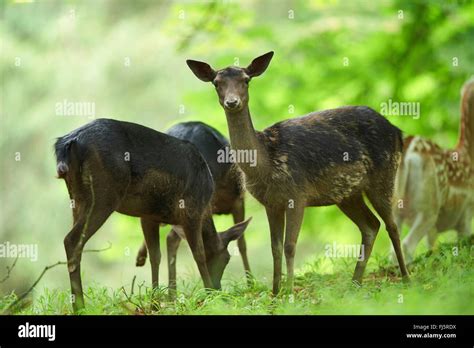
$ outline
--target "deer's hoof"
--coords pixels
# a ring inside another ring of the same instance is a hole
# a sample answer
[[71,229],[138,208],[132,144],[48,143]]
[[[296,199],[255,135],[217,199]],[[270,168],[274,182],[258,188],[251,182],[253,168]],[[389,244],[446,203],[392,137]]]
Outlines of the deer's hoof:
[[141,267],[144,266],[144,265],[146,261],[146,257],[138,256],[140,257],[137,257],[136,261],[136,265],[137,267]]

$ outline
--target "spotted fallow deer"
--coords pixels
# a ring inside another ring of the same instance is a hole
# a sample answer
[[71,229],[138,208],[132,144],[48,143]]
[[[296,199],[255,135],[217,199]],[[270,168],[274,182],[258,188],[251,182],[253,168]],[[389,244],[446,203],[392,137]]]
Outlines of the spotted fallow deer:
[[[255,59],[245,68],[232,66],[216,71],[206,63],[187,59],[188,66],[200,80],[213,83],[226,116],[232,148],[236,151],[252,151],[257,154],[257,165],[240,161],[239,165],[245,175],[247,189],[265,207],[270,228],[273,259],[273,294],[278,293],[280,289],[282,266],[282,254],[284,249],[287,268],[287,290],[291,291],[293,287],[295,247],[303,218],[305,207],[336,205],[360,228],[366,258],[357,262],[352,281],[360,283],[378,231],[381,224],[365,203],[363,197],[364,192],[375,209],[384,221],[398,258],[402,275],[408,280],[408,274],[404,261],[397,227],[393,219],[392,206],[394,182],[402,151],[402,135],[400,130],[391,124],[377,112],[365,106],[351,106],[311,113],[305,116],[279,122],[261,132],[255,130],[250,116],[248,87],[251,79],[265,73],[274,52],[270,52]],[[286,233],[284,237],[286,219]]]
[[463,87],[461,91],[461,117],[459,138],[457,146],[453,149],[444,149],[433,142],[418,136],[407,137],[404,142],[404,155],[396,179],[396,187],[394,213],[397,224],[400,230],[403,222],[410,226],[409,233],[402,243],[402,247],[407,260],[412,260],[416,248],[420,240],[426,235],[429,248],[433,249],[438,233],[452,229],[457,231],[459,237],[471,235],[471,223],[474,212],[474,79],[470,79]]

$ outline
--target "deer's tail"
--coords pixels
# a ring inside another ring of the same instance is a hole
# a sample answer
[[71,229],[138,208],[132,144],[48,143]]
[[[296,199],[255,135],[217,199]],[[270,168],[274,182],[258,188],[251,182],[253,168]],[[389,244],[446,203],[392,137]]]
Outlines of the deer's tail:
[[66,135],[66,136],[58,138],[54,145],[57,164],[56,169],[58,178],[65,178],[68,173],[75,167],[80,168],[80,163],[79,159],[80,157],[78,145],[76,137],[71,137],[70,135]]

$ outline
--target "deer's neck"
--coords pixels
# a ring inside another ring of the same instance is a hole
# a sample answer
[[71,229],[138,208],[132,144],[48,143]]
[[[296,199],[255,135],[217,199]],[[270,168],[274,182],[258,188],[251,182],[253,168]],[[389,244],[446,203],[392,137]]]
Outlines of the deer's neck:
[[[269,156],[266,148],[262,141],[258,138],[252,122],[248,106],[238,113],[230,113],[226,111],[226,115],[232,149],[241,154],[242,155],[237,158],[239,166],[243,171],[250,178],[263,175],[269,167]],[[254,162],[238,160],[244,158],[254,159]]]
[[220,248],[220,240],[213,221],[211,213],[207,213],[203,219],[202,230],[202,234],[204,245],[205,252],[207,257],[211,257],[217,254]]
[[467,85],[463,93],[461,103],[461,112],[460,133],[457,148],[466,150],[470,157],[471,161],[474,161],[474,83]]

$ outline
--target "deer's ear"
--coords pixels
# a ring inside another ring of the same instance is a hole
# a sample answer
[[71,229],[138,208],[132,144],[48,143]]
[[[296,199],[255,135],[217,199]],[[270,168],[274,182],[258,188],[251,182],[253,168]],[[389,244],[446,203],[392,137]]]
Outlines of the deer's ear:
[[252,218],[250,216],[250,218],[233,226],[229,229],[219,234],[223,243],[224,247],[227,247],[228,245],[231,241],[239,239],[243,234],[245,230],[250,222]]
[[213,81],[216,76],[216,72],[212,69],[210,65],[204,62],[197,61],[193,60],[186,60],[186,62],[189,67],[195,75],[197,77],[201,80],[205,82],[208,82]]
[[247,74],[251,77],[255,77],[260,75],[264,73],[268,66],[275,52],[271,51],[254,59],[251,63],[246,69]]

